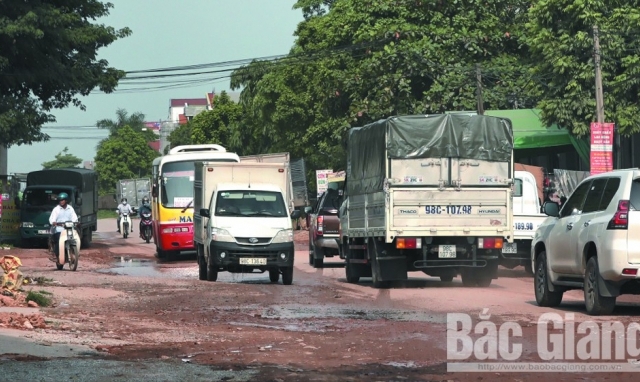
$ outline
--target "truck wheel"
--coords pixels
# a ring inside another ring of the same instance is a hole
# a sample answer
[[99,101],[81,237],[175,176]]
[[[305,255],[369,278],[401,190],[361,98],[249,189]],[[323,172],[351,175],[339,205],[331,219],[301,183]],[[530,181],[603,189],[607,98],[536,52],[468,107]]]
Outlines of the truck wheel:
[[82,238],[81,245],[82,248],[89,248],[91,244],[92,240],[92,231],[88,228],[87,228],[84,233]]
[[533,275],[533,271],[531,262],[530,261],[526,261],[524,265],[525,272],[529,275]]
[[165,259],[166,257],[166,252],[162,250],[158,247],[156,247],[156,254],[155,254],[158,259]]
[[463,286],[468,287],[473,287],[477,286],[477,275],[474,268],[463,268],[461,271],[461,277],[463,285]]
[[313,245],[312,253],[313,267],[316,268],[322,268],[323,266],[324,254],[321,252],[322,250],[319,251],[315,245]]
[[294,268],[292,267],[288,267],[290,268],[283,268],[281,269],[282,273],[282,281],[284,285],[291,285],[293,280],[293,272]]
[[347,260],[345,266],[346,278],[347,282],[355,284],[359,282],[360,278],[360,276],[356,269],[354,265],[350,263],[348,259]]
[[279,281],[280,275],[279,270],[269,270],[269,278],[271,283],[276,283]]
[[454,277],[450,275],[446,276],[440,276],[440,280],[443,282],[452,282]]
[[593,316],[602,315],[608,315],[612,313],[615,308],[616,298],[614,297],[606,297],[599,294],[599,282],[600,276],[597,257],[590,258],[587,264],[584,282],[584,294],[586,310],[588,314]]
[[494,274],[496,274],[498,266],[498,261],[488,261],[486,266],[478,270],[476,274],[476,282],[479,287],[489,287],[492,282]]
[[537,304],[542,307],[556,307],[560,305],[564,293],[560,291],[555,291],[553,292],[549,290],[548,281],[548,274],[546,261],[546,252],[544,251],[538,255],[536,263],[536,272],[534,278],[535,296]]
[[209,261],[206,266],[207,270],[207,278],[206,276],[207,281],[209,281],[213,282],[217,281],[218,274],[218,270],[215,266],[211,261]]
[[198,245],[197,254],[197,258],[199,269],[199,280],[207,280],[207,267],[206,260],[204,257],[204,252],[201,245]]

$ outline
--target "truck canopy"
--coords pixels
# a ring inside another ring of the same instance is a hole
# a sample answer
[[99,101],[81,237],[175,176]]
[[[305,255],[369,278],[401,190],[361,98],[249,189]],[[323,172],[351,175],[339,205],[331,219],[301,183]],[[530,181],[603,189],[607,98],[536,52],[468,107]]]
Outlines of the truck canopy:
[[351,195],[383,190],[387,161],[391,159],[460,158],[499,162],[510,162],[513,154],[513,131],[511,121],[505,118],[493,117],[481,115],[453,114],[443,115],[421,115],[395,116],[360,127],[352,128],[349,133],[347,164],[347,190]]
[[31,186],[48,185],[66,185],[75,187],[80,189],[93,188],[97,178],[96,172],[92,170],[79,168],[68,168],[64,169],[57,169],[43,170],[31,172],[27,175],[27,187]]

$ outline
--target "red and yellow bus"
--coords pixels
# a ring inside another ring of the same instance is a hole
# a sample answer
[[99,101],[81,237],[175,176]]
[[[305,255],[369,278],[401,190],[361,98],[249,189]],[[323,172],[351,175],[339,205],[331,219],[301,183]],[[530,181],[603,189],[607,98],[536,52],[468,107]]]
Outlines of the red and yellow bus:
[[235,153],[227,152],[225,148],[216,144],[208,144],[206,145],[192,145],[178,146],[170,150],[168,154],[155,159],[153,163],[152,209],[153,227],[153,236],[158,258],[171,258],[183,251],[195,251],[193,227],[193,209],[195,162],[202,161],[240,162],[239,156]]

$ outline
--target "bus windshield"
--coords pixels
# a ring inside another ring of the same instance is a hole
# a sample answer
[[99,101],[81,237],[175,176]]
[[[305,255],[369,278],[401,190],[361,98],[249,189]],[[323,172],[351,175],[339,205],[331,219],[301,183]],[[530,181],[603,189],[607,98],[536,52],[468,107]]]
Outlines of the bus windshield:
[[194,190],[193,186],[195,171],[195,165],[193,161],[187,162],[171,162],[163,165],[161,171],[161,182],[162,186],[161,195],[161,199],[163,207],[176,208],[183,208],[188,206],[192,203]]
[[[168,208],[186,208],[193,207],[193,200],[195,172],[195,161],[182,161],[178,162],[172,162],[166,163],[160,168],[161,200],[162,206]],[[222,162],[236,162],[233,160],[216,160]],[[209,158],[200,160],[207,161],[217,161],[212,159]]]

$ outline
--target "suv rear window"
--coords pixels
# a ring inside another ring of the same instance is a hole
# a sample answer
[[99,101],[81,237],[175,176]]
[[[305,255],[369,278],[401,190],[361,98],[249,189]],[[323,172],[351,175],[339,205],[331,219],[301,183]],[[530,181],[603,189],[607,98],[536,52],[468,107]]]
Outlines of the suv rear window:
[[630,194],[630,203],[633,208],[637,210],[640,210],[640,178],[637,178],[633,180],[633,181]]

